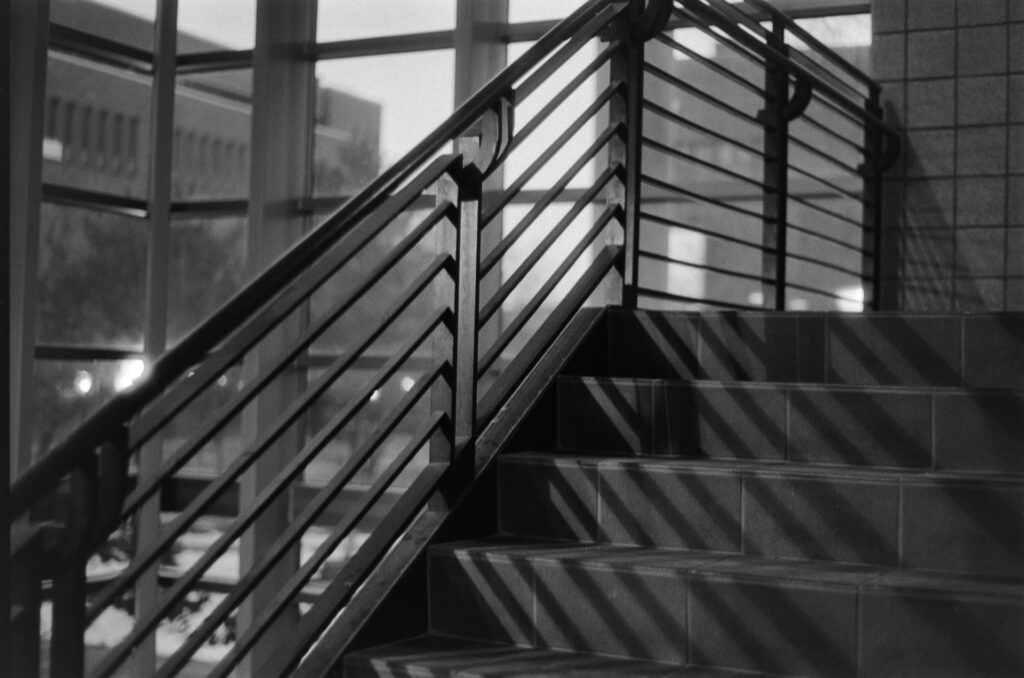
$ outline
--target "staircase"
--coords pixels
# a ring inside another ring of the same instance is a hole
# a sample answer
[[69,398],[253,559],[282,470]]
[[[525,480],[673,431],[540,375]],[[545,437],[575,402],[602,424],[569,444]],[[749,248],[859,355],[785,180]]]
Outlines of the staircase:
[[[345,676],[679,675],[894,676],[1024,676],[1024,315],[791,314],[679,313],[612,309],[584,342],[522,426],[540,428],[526,438],[551,441],[550,447],[516,450],[498,457],[496,531],[490,537],[435,544],[428,553],[427,634],[351,653],[344,661]],[[462,512],[487,510],[472,504]]]

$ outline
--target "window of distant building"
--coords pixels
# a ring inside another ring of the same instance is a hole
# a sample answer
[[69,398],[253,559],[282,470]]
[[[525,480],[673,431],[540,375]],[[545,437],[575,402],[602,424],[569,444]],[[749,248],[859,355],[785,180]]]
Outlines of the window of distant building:
[[75,103],[68,101],[65,106],[64,127],[64,136],[65,150],[64,155],[65,159],[69,158],[68,154],[74,147],[76,141],[74,131],[76,111]]
[[139,120],[136,116],[132,116],[129,120],[128,127],[127,150],[127,156],[128,168],[130,172],[134,172],[137,167],[138,144]]
[[81,130],[80,159],[83,164],[87,162],[91,151],[92,137],[93,111],[90,106],[85,106],[82,111]]
[[107,156],[108,152],[107,137],[109,114],[107,110],[100,110],[97,116],[96,147],[97,165],[103,167],[107,162]]
[[59,117],[60,99],[53,97],[49,99],[46,111],[45,130],[45,137],[52,139],[59,139]]
[[198,156],[198,173],[201,175],[205,175],[208,171],[209,136],[205,135],[200,136]]
[[116,113],[113,117],[112,142],[111,153],[115,170],[118,170],[123,160],[122,151],[124,128],[124,116],[120,113]]

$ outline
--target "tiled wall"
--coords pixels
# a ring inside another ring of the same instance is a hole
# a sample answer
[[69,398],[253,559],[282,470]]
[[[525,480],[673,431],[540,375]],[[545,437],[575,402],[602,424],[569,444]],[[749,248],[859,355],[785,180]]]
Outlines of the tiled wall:
[[905,132],[902,160],[888,175],[885,219],[886,275],[892,293],[886,295],[887,306],[915,310],[1024,310],[1024,0],[872,0],[874,35],[872,54],[874,76],[882,82],[888,116]]

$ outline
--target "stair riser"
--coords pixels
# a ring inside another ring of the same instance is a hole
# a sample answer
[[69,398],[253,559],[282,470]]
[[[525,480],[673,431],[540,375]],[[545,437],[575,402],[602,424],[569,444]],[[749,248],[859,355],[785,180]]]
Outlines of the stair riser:
[[507,458],[499,466],[499,523],[504,533],[515,536],[720,552],[1015,576],[1024,570],[1024,489],[1004,483],[959,483],[878,477],[812,476],[791,472],[686,468],[582,458]]
[[[431,631],[438,633],[545,648],[597,653],[788,675],[869,676],[1011,675],[1024,664],[1019,638],[1024,631],[1024,607],[1019,600],[1008,602],[995,596],[967,597],[956,594],[926,594],[873,587],[869,577],[851,577],[848,584],[762,580],[672,566],[661,568],[543,557],[511,557],[502,553],[466,552],[455,553],[438,550],[431,557]],[[950,642],[952,638],[976,639],[978,643]],[[906,648],[913,648],[913,664],[908,664]],[[494,617],[508,620],[495,626]]]
[[558,385],[558,442],[560,450],[629,453],[655,456],[769,460],[831,464],[967,471],[1024,473],[1024,394],[998,391],[950,391],[877,389],[870,390],[798,385],[701,383],[694,384],[646,379],[560,378]]
[[731,313],[707,314],[611,311],[606,319],[610,375],[758,381],[787,381],[836,384],[1024,388],[1024,318],[1020,314],[902,315]]

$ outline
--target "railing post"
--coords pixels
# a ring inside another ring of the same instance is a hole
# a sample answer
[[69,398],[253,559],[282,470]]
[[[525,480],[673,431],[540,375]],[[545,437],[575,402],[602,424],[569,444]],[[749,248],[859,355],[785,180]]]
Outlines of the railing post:
[[623,212],[624,259],[621,304],[627,308],[636,308],[639,277],[640,196],[642,168],[642,139],[644,38],[635,31],[643,11],[643,0],[631,0],[628,9],[613,26],[613,34],[607,37],[624,39],[623,47],[612,56],[610,63],[610,79],[624,84],[609,103],[610,123],[622,123],[624,130],[609,143],[609,164],[622,166],[619,183],[610,189],[609,202],[621,205]]
[[[765,66],[765,103],[758,115],[764,127],[763,202],[763,277],[772,281],[763,284],[765,303],[769,298],[769,294],[773,292],[774,310],[784,310],[786,291],[788,175],[788,124],[786,109],[789,97],[789,78],[785,70],[774,62],[768,61]],[[785,28],[783,23],[774,18],[768,40],[769,46],[788,55],[788,48],[785,43]]]
[[455,325],[453,355],[454,362],[453,425],[453,440],[456,454],[474,434],[476,413],[477,387],[476,373],[478,344],[477,339],[478,321],[479,271],[479,236],[483,174],[473,162],[480,152],[482,139],[479,135],[458,138],[456,148],[463,156],[463,166],[458,175],[458,228],[456,236],[456,274],[454,304],[455,314]]
[[[882,205],[883,187],[882,176],[884,169],[884,135],[877,127],[865,121],[864,142],[865,156],[861,171],[864,180],[863,193],[863,240],[862,251],[871,255],[870,261],[864,256],[862,279],[866,284],[870,280],[870,309],[881,310],[882,246]],[[873,86],[865,105],[866,112],[882,120],[883,110],[880,101],[879,87]]]

